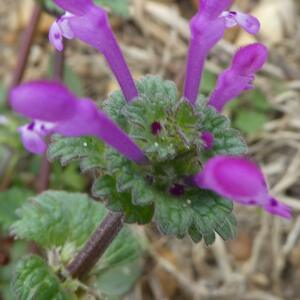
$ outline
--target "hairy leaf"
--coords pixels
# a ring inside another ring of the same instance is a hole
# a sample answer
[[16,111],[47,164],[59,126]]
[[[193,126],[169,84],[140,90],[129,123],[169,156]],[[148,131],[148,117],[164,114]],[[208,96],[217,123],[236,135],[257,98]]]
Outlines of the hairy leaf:
[[83,194],[72,193],[53,191],[48,191],[34,198],[17,211],[18,215],[21,218],[13,224],[12,229],[13,233],[20,238],[33,241],[46,248],[50,248],[59,246],[63,246],[68,243],[73,243],[79,248],[94,231],[97,225],[106,213],[106,209],[100,204],[93,201]]
[[207,246],[213,243],[215,239],[215,231],[225,240],[232,239],[236,236],[236,222],[231,212],[233,207],[232,202],[223,199],[209,191],[195,190],[189,196],[180,198],[178,199],[163,197],[156,202],[154,217],[162,233],[169,235],[175,235],[180,238],[182,238],[189,233],[191,237],[194,241],[200,241],[203,237]]
[[148,223],[152,220],[153,212],[153,205],[146,206],[142,206],[134,205],[131,200],[131,194],[127,192],[121,193],[117,191],[116,182],[113,176],[106,175],[94,182],[93,188],[93,192],[94,196],[104,199],[107,199],[108,203],[107,204],[108,208],[114,211],[123,211],[126,217],[126,221],[129,223],[136,223],[143,224]]
[[47,264],[41,257],[35,256],[29,256],[24,258],[17,264],[12,284],[12,288],[17,300],[32,300],[36,299],[51,300],[71,300],[76,298],[70,294],[65,290],[62,287],[59,280]]
[[224,116],[217,113],[214,108],[211,107],[197,108],[202,111],[202,130],[211,132],[214,137],[214,144],[212,149],[208,150],[203,153],[203,157],[209,158],[218,155],[222,154],[233,155],[244,155],[247,151],[247,146],[244,140],[241,136],[238,130],[231,128],[229,119]]
[[52,137],[52,141],[48,149],[48,156],[50,160],[55,160],[60,159],[62,165],[65,165],[72,161],[80,161],[80,165],[83,172],[99,168],[103,164],[102,160],[104,149],[104,144],[99,140],[95,138],[91,137],[69,138],[63,138],[57,135]]

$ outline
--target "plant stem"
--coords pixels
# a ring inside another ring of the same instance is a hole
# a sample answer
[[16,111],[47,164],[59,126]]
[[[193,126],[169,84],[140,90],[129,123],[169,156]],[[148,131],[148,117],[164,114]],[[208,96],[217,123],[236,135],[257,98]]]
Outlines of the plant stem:
[[[49,185],[50,176],[51,172],[51,165],[48,160],[47,158],[47,154],[44,154],[42,158],[39,175],[39,178],[36,185],[36,189],[38,193],[41,193],[47,189]],[[65,58],[64,51],[60,52],[57,51],[55,52],[52,79],[59,81],[63,81],[64,75],[64,64]]]
[[12,81],[11,82],[10,89],[11,89],[20,83],[24,74],[26,65],[27,63],[30,50],[33,40],[35,34],[41,17],[42,11],[42,9],[40,5],[36,4],[34,7],[30,21],[24,33],[21,41],[21,45],[19,53],[16,67],[13,73]]
[[81,278],[85,275],[89,273],[96,264],[101,257],[114,239],[123,227],[124,223],[124,215],[121,213],[114,213],[110,212],[104,219],[93,234],[84,247],[73,260],[67,268],[72,278]]
[[60,81],[63,81],[64,79],[64,69],[65,63],[64,65],[65,59],[65,51],[64,51],[67,45],[66,41],[64,41],[64,50],[60,52],[58,51],[55,52],[54,61],[53,72],[52,79]]
[[47,158],[47,154],[46,153],[42,156],[41,163],[39,172],[39,176],[36,185],[36,190],[39,195],[41,193],[48,189],[50,179],[51,167],[51,166]]

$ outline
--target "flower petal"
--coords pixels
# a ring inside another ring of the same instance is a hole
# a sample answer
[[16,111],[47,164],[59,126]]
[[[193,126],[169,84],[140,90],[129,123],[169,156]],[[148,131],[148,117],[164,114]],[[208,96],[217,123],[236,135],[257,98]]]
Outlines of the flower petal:
[[61,122],[56,129],[57,132],[66,136],[82,136],[87,135],[96,136],[128,158],[138,163],[145,163],[147,160],[143,152],[123,130],[107,116],[106,116],[104,112],[100,111],[91,100],[86,99],[78,102],[77,112],[74,117],[64,122]]
[[211,132],[207,131],[203,131],[201,135],[201,139],[203,140],[204,144],[205,151],[206,150],[211,150],[209,149],[213,148],[214,142],[214,136]]
[[201,84],[201,79],[203,71],[206,58],[210,49],[223,37],[225,30],[225,24],[224,19],[218,18],[215,20],[207,22],[202,16],[198,14],[192,19],[190,24],[191,32],[191,37],[187,61],[187,65],[185,82],[184,87],[184,96],[193,106],[197,99],[199,92],[199,88]]
[[223,11],[228,9],[231,5],[233,1],[234,0],[200,0],[200,4],[201,12],[202,13],[209,17],[211,19],[217,18]]
[[208,161],[205,165],[202,174],[197,174],[196,181],[199,186],[213,190],[221,195],[242,203],[246,200],[256,198],[265,193],[267,189],[264,177],[263,175],[256,165],[250,161],[241,157],[225,156],[216,156]]
[[284,204],[273,198],[269,198],[264,206],[264,209],[268,212],[274,215],[277,215],[287,219],[291,219],[292,217],[292,211],[290,207]]
[[23,84],[13,89],[10,94],[10,103],[14,111],[28,118],[40,120],[48,122],[57,122],[71,117],[76,110],[77,100],[76,96],[71,93],[63,84],[53,81],[36,81]]
[[246,205],[256,205],[260,206],[270,213],[286,218],[291,218],[291,211],[289,207],[271,197],[268,193],[268,188],[264,176],[258,167],[254,163],[247,159],[241,157],[227,156],[216,156],[205,163],[203,171],[195,175],[193,179],[194,183],[201,188],[211,190],[224,197],[241,204]]
[[239,49],[233,59],[231,67],[219,75],[216,86],[212,93],[208,105],[215,107],[218,112],[221,112],[224,106],[230,101],[234,99],[240,95],[244,91],[249,90],[253,88],[253,82],[255,78],[255,72],[259,71],[268,58],[268,51],[266,47],[258,43],[256,43]]
[[77,38],[100,51],[105,57],[118,81],[126,99],[130,101],[138,97],[138,92],[120,48],[110,26],[107,12],[100,7],[93,5],[88,5],[88,9],[82,14],[75,16],[66,15],[57,21],[64,37],[69,38]]
[[268,50],[263,44],[259,43],[255,43],[250,45],[240,48],[235,55],[233,59],[232,66],[231,68],[241,75],[249,75],[255,73],[261,69],[266,62],[268,58]]
[[89,8],[89,7],[93,5],[93,1],[91,0],[54,0],[55,3],[66,11],[79,16],[85,14]]
[[258,33],[260,29],[260,23],[256,17],[244,13],[238,12],[236,12],[235,19],[237,23],[238,24],[246,31],[249,33],[254,35]]
[[106,47],[105,42],[106,38],[104,32],[104,28],[110,28],[108,16],[106,11],[99,7],[95,6],[91,6],[88,11],[84,14],[79,16],[69,17],[67,18],[69,28],[73,33],[75,37],[97,49],[101,51]]
[[42,154],[46,152],[47,146],[47,145],[41,136],[36,132],[30,129],[30,123],[19,128],[19,133],[20,131],[21,135],[22,142],[27,151],[31,152],[32,153],[41,155]]
[[72,39],[75,37],[74,33],[71,29],[69,25],[69,20],[75,16],[67,11],[64,15],[57,19],[57,23],[59,26],[63,36],[67,39]]
[[56,50],[61,51],[62,51],[64,47],[63,42],[63,38],[61,30],[57,22],[54,22],[50,28],[49,35],[49,39],[50,43],[54,46]]

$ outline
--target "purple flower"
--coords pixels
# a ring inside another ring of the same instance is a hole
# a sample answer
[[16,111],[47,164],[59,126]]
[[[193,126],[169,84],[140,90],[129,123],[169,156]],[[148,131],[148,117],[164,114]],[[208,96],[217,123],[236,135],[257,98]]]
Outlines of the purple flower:
[[138,92],[122,53],[110,26],[107,12],[103,9],[97,6],[90,0],[55,0],[54,2],[66,11],[64,15],[56,20],[51,27],[49,33],[49,40],[57,50],[61,51],[63,48],[63,38],[70,39],[77,38],[100,51],[105,57],[118,81],[127,101],[131,101],[138,96]]
[[10,102],[13,109],[18,113],[33,120],[31,123],[19,128],[24,146],[27,150],[34,153],[41,154],[46,151],[47,146],[44,140],[46,136],[56,133],[69,137],[88,136],[93,136],[97,137],[118,151],[129,159],[139,163],[145,163],[147,160],[142,151],[127,134],[112,121],[105,113],[98,109],[94,102],[89,99],[79,99],[66,88],[63,84],[52,81],[37,81],[20,85],[12,90],[10,94]]
[[198,13],[192,18],[190,23],[191,37],[187,62],[187,66],[184,92],[184,96],[192,105],[196,102],[199,91],[200,83],[205,61],[209,51],[223,36],[226,29],[234,26],[239,25],[251,34],[255,34],[259,31],[260,25],[257,19],[249,15],[237,12],[229,12],[225,11],[231,4],[233,0],[199,0],[200,6]]
[[255,73],[261,69],[264,64],[267,60],[268,56],[268,52],[267,48],[263,45],[259,43],[256,43],[251,45],[241,48],[235,55],[233,59],[232,65],[219,76],[215,90],[213,91],[208,104],[216,108],[217,112],[221,112],[225,104],[232,100],[241,94],[243,91],[253,89],[253,81],[255,77]]
[[201,173],[196,174],[193,179],[195,184],[201,188],[211,190],[222,196],[244,205],[256,205],[261,207],[271,214],[278,215],[284,218],[291,219],[291,210],[289,207],[273,198],[269,193],[267,185],[263,174],[255,164],[247,159],[241,157],[227,156],[217,156],[207,161]]
[[214,136],[211,132],[207,131],[205,131],[201,133],[201,138],[204,144],[204,148],[205,150],[209,150],[213,148],[214,142]]

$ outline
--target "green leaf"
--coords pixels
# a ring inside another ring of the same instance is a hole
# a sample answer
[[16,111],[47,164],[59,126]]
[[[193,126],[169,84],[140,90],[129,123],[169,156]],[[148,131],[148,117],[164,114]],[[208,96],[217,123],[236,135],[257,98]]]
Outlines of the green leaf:
[[52,165],[52,175],[50,179],[50,187],[55,187],[55,189],[64,190],[69,190],[73,192],[84,192],[89,184],[89,182],[88,178],[84,177],[80,173],[80,171],[77,164],[76,163],[72,163],[66,167],[62,167],[59,163],[55,163],[53,164]]
[[[107,211],[101,203],[93,201],[84,194],[49,191],[37,196],[32,200],[24,205],[18,212],[20,219],[13,224],[12,229],[14,234],[19,238],[34,241],[44,248],[50,253],[54,250],[55,255],[59,255],[59,258],[54,261],[50,259],[50,262],[57,271],[65,269],[61,264],[67,264],[81,248],[95,230],[107,213]],[[109,295],[119,295],[128,290],[137,278],[141,271],[139,263],[142,252],[141,244],[130,228],[124,227],[117,236],[94,268],[90,275],[95,278],[101,293]],[[47,272],[51,269],[40,259],[34,258],[33,263],[31,260],[21,263],[17,268],[17,278],[15,285],[18,289],[20,295],[18,299],[68,299],[66,298],[55,298],[59,285],[56,284],[52,272],[49,276]],[[115,282],[114,277],[121,281],[121,275],[123,281],[119,288],[112,289],[112,283],[109,281]],[[31,291],[29,282],[33,281],[32,289]],[[32,298],[26,298],[30,294],[35,296]],[[69,285],[79,288],[75,283]],[[33,298],[39,295],[45,298]],[[32,278],[30,277],[29,272],[33,273]],[[133,268],[133,274],[129,272]],[[40,294],[43,290],[46,294]],[[35,290],[35,281],[37,286]],[[21,284],[23,279],[24,285]],[[124,269],[128,270],[124,273]]]
[[258,110],[262,112],[268,112],[268,111],[270,108],[270,104],[269,104],[265,95],[262,90],[261,90],[257,88],[245,94],[245,96],[253,106],[256,110]]
[[140,259],[141,255],[141,244],[138,240],[137,236],[133,234],[129,228],[124,228],[106,251],[104,255],[100,260],[95,269],[93,276],[96,276],[96,281],[94,286],[107,296],[119,296],[124,294],[129,291],[129,290],[140,275],[142,270],[142,267]]
[[3,231],[6,232],[8,231],[13,222],[15,222],[17,218],[15,211],[26,201],[28,197],[32,195],[32,191],[26,189],[15,187],[7,191],[3,192],[0,193],[0,226]]
[[105,272],[97,276],[96,282],[94,286],[98,288],[105,294],[109,296],[119,296],[124,294],[128,292],[141,274],[141,266],[140,262],[136,260],[136,261],[131,262],[115,267],[110,268]]
[[199,108],[197,109],[202,110],[202,130],[211,132],[214,137],[214,144],[212,149],[205,151],[202,155],[207,159],[216,155],[224,154],[231,155],[244,155],[247,151],[247,146],[244,140],[238,131],[230,127],[230,123],[229,119],[224,116],[217,113],[214,108],[210,107]]
[[236,222],[234,216],[232,215],[233,203],[209,191],[199,190],[193,195],[191,195],[191,206],[193,210],[194,214],[194,225],[197,230],[203,237],[207,245],[209,245],[213,243],[215,239],[215,232],[217,232],[224,240],[233,239],[236,237]]
[[240,110],[237,115],[234,124],[236,127],[247,134],[255,133],[256,132],[261,129],[268,120],[266,113],[258,112],[259,111],[245,110]]
[[107,269],[129,263],[140,259],[141,253],[141,244],[138,240],[138,238],[128,227],[124,227],[124,229],[119,233],[117,237],[108,248],[96,267],[97,272],[103,272],[103,270],[107,271]]
[[27,243],[23,241],[13,241],[11,245],[9,245],[9,262],[7,265],[1,266],[0,271],[0,296],[2,296],[2,299],[9,300],[16,300],[11,289],[11,282],[14,272],[17,261],[25,256],[28,252],[28,247],[29,247],[28,243]]
[[199,232],[195,226],[191,226],[189,230],[189,234],[192,240],[196,243],[200,242],[201,241],[203,237],[201,233]]
[[233,203],[211,192],[197,189],[188,194],[189,198],[182,197],[178,199],[163,197],[156,202],[154,219],[155,219],[159,228],[164,234],[171,235],[175,235],[180,238],[182,238],[189,233],[192,239],[197,242],[204,238],[206,244],[209,245],[213,243],[215,239],[215,231],[225,240],[232,239],[236,236],[236,222],[232,214]]
[[104,101],[102,105],[104,110],[113,120],[119,124],[119,126],[125,130],[127,127],[127,121],[126,117],[122,114],[122,110],[125,105],[127,105],[127,102],[124,97],[122,92],[118,90],[109,95],[108,99]]
[[148,205],[152,204],[155,199],[155,195],[156,196],[154,192],[151,188],[147,186],[146,182],[142,179],[138,180],[133,183],[133,186],[131,191],[132,203],[138,205]]
[[107,205],[108,208],[114,211],[120,212],[121,211],[125,214],[126,222],[131,223],[135,223],[144,224],[148,223],[152,220],[153,214],[153,205],[141,206],[135,205],[132,203],[131,196],[130,192],[118,192],[116,186],[116,181],[114,177],[106,175],[95,181],[92,189],[94,197],[102,198],[106,198],[108,202]]
[[242,95],[241,99],[240,99],[229,104],[229,108],[231,109],[233,117],[233,122],[234,126],[243,132],[247,134],[252,134],[258,131],[263,128],[264,124],[268,121],[268,113],[270,109],[270,106],[265,95],[261,89],[255,89],[251,91]]
[[[135,141],[141,148],[149,159],[149,164],[139,165],[130,161],[117,152],[105,146],[101,149],[90,147],[84,153],[82,149],[82,140],[75,139],[75,144],[70,146],[66,139],[55,145],[52,157],[61,157],[63,162],[67,162],[73,159],[81,159],[98,157],[98,166],[101,176],[93,183],[93,194],[102,200],[110,210],[123,212],[128,223],[136,222],[142,224],[150,222],[153,217],[162,233],[177,236],[181,238],[189,234],[196,241],[203,239],[207,244],[211,244],[215,238],[215,233],[219,234],[225,239],[232,238],[235,233],[235,223],[232,213],[232,203],[214,194],[187,185],[185,179],[199,171],[207,159],[218,154],[239,155],[244,154],[247,149],[245,144],[238,131],[232,128],[229,120],[201,101],[193,108],[183,99],[179,99],[175,84],[153,76],[146,76],[137,82],[139,93],[139,99],[128,104],[120,91],[113,93],[103,105],[104,111],[114,119]],[[208,131],[214,134],[214,147],[206,152],[200,137],[202,131]],[[181,185],[185,193],[179,197],[173,196],[171,192],[174,185]],[[159,122],[161,129],[158,134],[154,134],[151,129],[154,122]]]
[[51,161],[55,160],[60,159],[62,165],[66,165],[72,161],[80,161],[80,165],[83,172],[93,170],[101,167],[103,163],[102,164],[102,160],[104,149],[104,145],[99,139],[91,137],[69,138],[63,138],[57,135],[52,137],[51,143],[48,149],[48,156]]
[[161,232],[167,235],[174,235],[182,239],[188,232],[189,228],[192,224],[193,221],[192,216],[192,211],[188,205],[184,200],[180,199],[174,199],[170,197],[162,197],[158,200],[157,198],[155,209],[155,217],[154,217]]
[[30,256],[22,259],[17,265],[12,284],[12,288],[17,300],[32,300],[36,299],[51,300],[67,300],[76,299],[70,294],[64,290],[60,284],[59,280],[47,264],[43,259],[37,256]]
[[95,0],[96,5],[97,4],[111,9],[113,13],[120,15],[124,17],[128,17],[129,13],[129,0]]
[[84,194],[53,191],[49,191],[37,196],[20,208],[17,213],[20,219],[13,224],[12,229],[13,233],[20,238],[28,240],[32,240],[44,247],[50,249],[54,247],[63,246],[68,243],[71,243],[78,247],[82,246],[87,239],[94,231],[97,225],[106,213],[106,209],[100,204],[93,201]]

